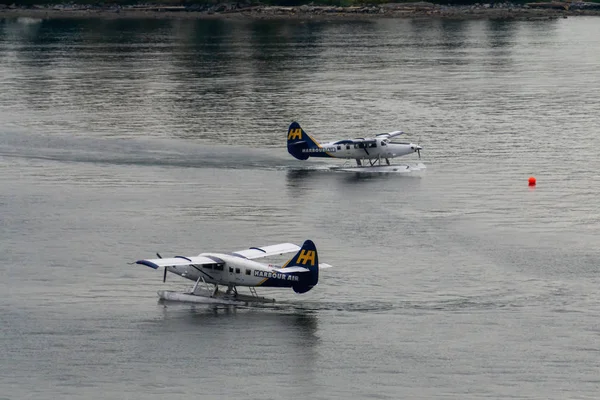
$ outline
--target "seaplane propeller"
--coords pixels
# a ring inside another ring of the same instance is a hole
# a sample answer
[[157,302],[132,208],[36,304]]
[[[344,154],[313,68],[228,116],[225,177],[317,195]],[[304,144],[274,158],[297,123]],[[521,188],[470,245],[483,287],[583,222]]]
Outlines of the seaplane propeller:
[[422,148],[420,145],[420,137],[417,143],[417,147],[416,147],[418,155],[418,158],[421,159],[421,154],[420,152]]
[[[164,267],[163,282],[164,283],[166,282],[166,278],[168,270],[166,266]],[[157,252],[156,254],[159,259],[162,259],[162,256]]]

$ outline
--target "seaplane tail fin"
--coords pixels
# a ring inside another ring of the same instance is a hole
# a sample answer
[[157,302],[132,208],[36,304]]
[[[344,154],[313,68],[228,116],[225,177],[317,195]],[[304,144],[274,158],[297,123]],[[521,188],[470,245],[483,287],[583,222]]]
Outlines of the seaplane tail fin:
[[[310,240],[306,240],[299,251],[283,266],[282,270],[285,271],[293,268],[299,278],[298,282],[291,286],[296,293],[306,293],[318,284],[319,267],[317,250],[315,244]],[[308,271],[301,271],[301,269],[305,269]]]
[[287,137],[287,144],[288,152],[297,159],[304,160],[309,159],[309,153],[302,151],[308,149],[320,148],[319,143],[305,132],[297,122],[292,122],[288,128]]

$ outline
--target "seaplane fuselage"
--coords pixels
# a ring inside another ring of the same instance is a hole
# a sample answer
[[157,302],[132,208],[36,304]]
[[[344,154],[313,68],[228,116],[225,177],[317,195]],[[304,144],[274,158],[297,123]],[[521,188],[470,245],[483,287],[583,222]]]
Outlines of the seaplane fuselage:
[[229,254],[213,253],[203,253],[199,256],[210,258],[216,262],[197,265],[166,266],[167,271],[194,281],[201,279],[209,284],[222,285],[227,286],[231,284],[238,286],[287,287],[292,287],[295,282],[299,282],[299,275],[287,274],[275,271],[282,266],[269,265],[235,256]]
[[417,145],[410,143],[391,142],[387,139],[381,139],[375,138],[373,139],[364,139],[344,140],[326,143],[319,143],[319,147],[302,149],[300,154],[310,157],[329,157],[347,159],[367,159],[392,158],[410,154],[415,152],[421,148]]

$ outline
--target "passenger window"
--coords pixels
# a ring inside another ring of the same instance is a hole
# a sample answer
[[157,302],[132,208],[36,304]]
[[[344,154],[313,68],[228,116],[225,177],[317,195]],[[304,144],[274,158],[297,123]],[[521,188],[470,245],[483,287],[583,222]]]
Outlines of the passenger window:
[[246,275],[251,275],[251,270],[250,269],[246,269],[245,271]]
[[234,269],[231,267],[229,267],[229,272],[232,273],[233,273]]
[[235,271],[236,274],[239,274],[240,272],[240,268],[236,268]]
[[338,145],[337,148],[337,150],[341,150],[341,146]]

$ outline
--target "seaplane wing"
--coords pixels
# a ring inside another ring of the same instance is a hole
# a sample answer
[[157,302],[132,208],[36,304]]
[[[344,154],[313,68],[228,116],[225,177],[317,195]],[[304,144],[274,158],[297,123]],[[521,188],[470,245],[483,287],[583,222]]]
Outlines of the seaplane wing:
[[233,252],[234,255],[242,257],[248,259],[253,259],[266,257],[276,255],[280,255],[293,252],[296,252],[300,250],[300,247],[294,244],[290,243],[283,243],[261,247],[252,247],[248,249]]
[[[343,144],[349,143],[353,144],[364,143],[374,143],[377,141],[373,138],[356,138],[354,139],[353,139],[342,141],[341,142]],[[336,142],[336,144],[340,143],[340,142]]]
[[376,137],[379,138],[386,138],[390,139],[397,136],[404,134],[404,132],[402,131],[393,131],[393,132],[377,134]]
[[199,266],[204,265],[214,264],[217,262],[210,258],[202,256],[190,257],[177,256],[172,258],[145,259],[136,261],[135,263],[147,266],[157,270],[160,267],[174,266],[195,265]]

